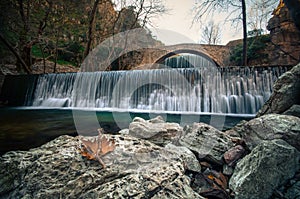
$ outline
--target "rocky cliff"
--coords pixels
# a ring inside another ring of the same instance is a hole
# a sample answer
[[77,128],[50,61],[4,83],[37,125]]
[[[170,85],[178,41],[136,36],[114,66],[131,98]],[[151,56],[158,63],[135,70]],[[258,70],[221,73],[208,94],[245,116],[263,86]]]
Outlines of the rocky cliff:
[[271,43],[272,45],[270,46],[269,63],[271,65],[289,65],[287,64],[293,65],[297,64],[300,60],[300,32],[295,25],[293,20],[286,6],[284,6],[276,13],[274,13],[273,17],[269,20],[267,28],[270,32]]

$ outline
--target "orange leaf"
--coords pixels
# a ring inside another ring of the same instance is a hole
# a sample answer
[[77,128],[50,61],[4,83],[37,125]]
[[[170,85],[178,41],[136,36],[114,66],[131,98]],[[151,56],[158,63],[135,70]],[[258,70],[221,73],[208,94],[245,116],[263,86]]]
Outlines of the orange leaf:
[[102,135],[100,139],[101,147],[101,155],[104,155],[109,152],[113,151],[115,148],[115,141],[113,140],[111,141],[104,136]]
[[207,176],[210,180],[214,180],[215,177],[213,175],[209,175]]
[[93,158],[90,159],[95,159],[96,155],[97,155],[98,145],[98,141],[96,139],[92,141],[88,140],[85,140],[81,139],[82,144],[83,142],[84,148],[86,150],[83,150]]
[[80,151],[82,156],[87,157],[87,159],[91,159],[89,160],[94,159],[95,159],[95,157],[91,155],[91,154],[84,150],[82,150]]
[[102,129],[98,129],[98,131],[99,133],[97,138],[91,141],[92,140],[88,140],[80,139],[83,145],[83,149],[81,150],[81,154],[89,159],[97,159],[104,168],[105,166],[105,165],[103,161],[101,160],[100,156],[102,156],[114,150],[115,148],[115,140],[110,140],[104,135],[102,135]]

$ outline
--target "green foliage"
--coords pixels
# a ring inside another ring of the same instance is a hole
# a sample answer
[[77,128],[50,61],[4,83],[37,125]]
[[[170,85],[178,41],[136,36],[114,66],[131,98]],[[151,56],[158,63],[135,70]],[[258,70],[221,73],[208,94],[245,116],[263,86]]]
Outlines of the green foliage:
[[[80,64],[78,63],[82,58],[82,53],[84,50],[83,46],[77,43],[77,42],[73,42],[70,44],[64,44],[64,47],[60,46],[59,47],[58,52],[57,63],[63,65],[70,65],[77,66]],[[42,46],[45,48],[44,51],[44,56],[40,45],[34,45],[32,48],[32,53],[33,57],[41,58],[46,57],[44,58],[50,57],[49,60],[51,61],[55,61],[54,56],[55,55],[50,56],[55,52],[55,47],[53,43],[51,43],[47,46]]]
[[77,66],[77,64],[76,63],[63,60],[58,59],[57,62],[58,64],[63,65],[68,65]]
[[[267,45],[266,44],[270,42],[270,38],[269,35],[260,35],[262,36],[251,37],[247,39],[248,41],[247,56],[247,60],[248,62],[259,59],[263,59],[263,58],[267,57],[267,54],[263,53]],[[230,57],[230,61],[235,63],[237,65],[242,65],[243,61],[243,57],[242,56],[243,52],[243,48],[242,44],[240,44],[236,46],[235,47],[232,51],[232,53]]]
[[[34,45],[32,48],[32,54],[34,57],[43,58],[43,54],[40,47],[38,45]],[[47,57],[51,54],[48,53],[45,53],[44,51],[44,56]]]
[[72,52],[76,54],[84,52],[84,47],[77,42],[71,42],[67,48],[67,50]]

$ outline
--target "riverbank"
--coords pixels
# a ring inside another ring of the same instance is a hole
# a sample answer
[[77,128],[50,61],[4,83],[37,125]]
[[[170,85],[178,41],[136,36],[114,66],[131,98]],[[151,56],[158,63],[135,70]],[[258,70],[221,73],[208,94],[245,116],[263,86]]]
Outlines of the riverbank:
[[[33,64],[32,67],[32,74],[39,74],[50,73],[54,73],[54,62],[49,61],[45,61],[45,65],[43,62],[44,61],[38,61]],[[18,72],[15,64],[3,64],[5,65],[0,65],[0,75],[20,75],[20,72]],[[79,71],[79,68],[71,65],[67,65],[57,64],[56,66],[55,73],[77,72]]]

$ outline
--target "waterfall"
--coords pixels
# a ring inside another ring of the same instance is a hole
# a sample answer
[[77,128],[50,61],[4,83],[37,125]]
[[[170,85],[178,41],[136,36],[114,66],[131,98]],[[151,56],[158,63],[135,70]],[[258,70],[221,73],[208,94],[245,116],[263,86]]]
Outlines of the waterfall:
[[207,67],[215,67],[216,65],[210,58],[206,57],[203,55],[200,56],[198,55],[186,53],[181,53],[167,58],[164,60],[163,65],[173,68],[194,68],[206,66]]
[[32,106],[47,107],[93,108],[98,108],[142,110],[189,112],[194,112],[199,113],[203,112],[218,113],[251,114],[255,114],[270,96],[272,92],[273,83],[286,69],[281,67],[265,68],[244,67],[228,68],[206,67],[198,67],[194,68],[187,68],[144,70],[126,71],[96,72],[53,74],[45,74],[38,77],[33,97],[27,97],[25,104]]

